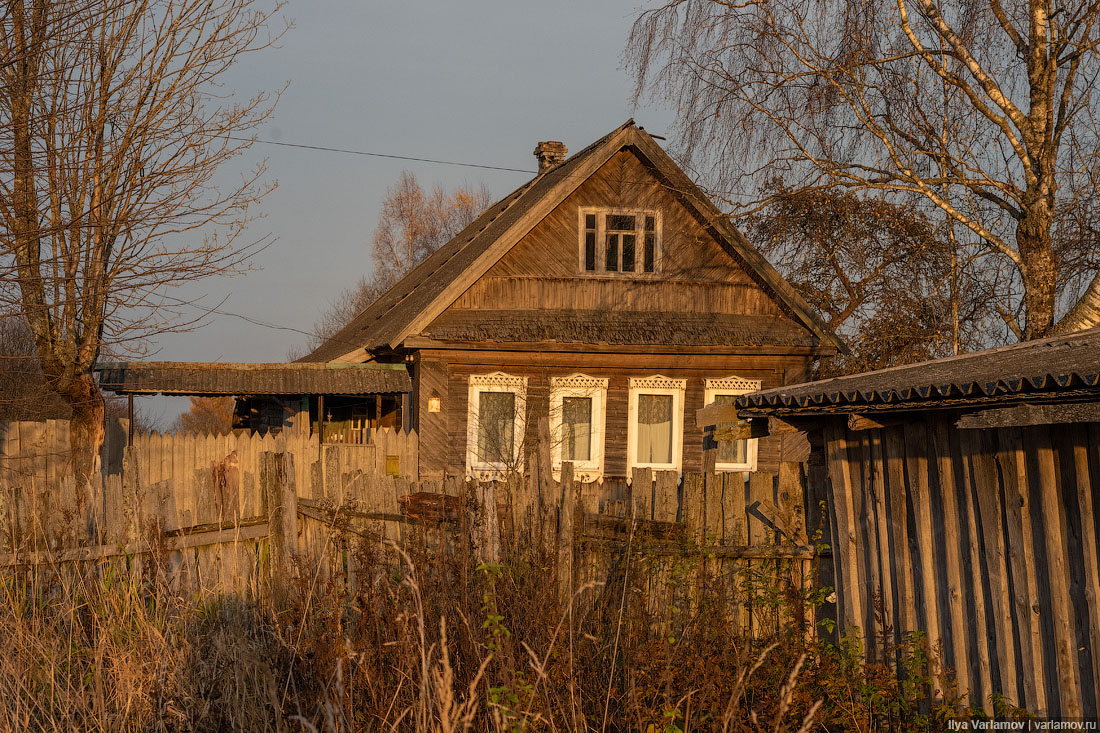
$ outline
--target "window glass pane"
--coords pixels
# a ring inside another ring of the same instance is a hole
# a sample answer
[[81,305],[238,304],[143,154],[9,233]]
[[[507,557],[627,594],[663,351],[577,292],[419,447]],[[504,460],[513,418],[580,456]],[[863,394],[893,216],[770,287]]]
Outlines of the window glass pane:
[[619,231],[633,231],[635,228],[635,217],[631,215],[608,214],[606,221],[607,229]]
[[651,232],[645,233],[644,256],[643,268],[645,272],[654,272],[655,248],[655,235]]
[[655,231],[655,217],[651,216],[645,216],[645,231],[650,232]]
[[595,258],[596,260],[596,236],[595,232],[587,232],[585,236],[585,267],[586,271],[595,271],[596,267]]
[[636,456],[639,463],[672,463],[673,397],[669,395],[639,394],[638,399],[638,408]]
[[511,392],[481,392],[479,398],[478,425],[478,456],[481,461],[493,463],[512,463],[514,451],[515,394]]
[[622,237],[622,247],[621,270],[624,272],[633,272],[635,268],[635,235],[631,234],[624,234]]
[[596,218],[595,214],[585,214],[585,228],[593,231],[596,227]]
[[[718,442],[716,462],[721,463],[732,463],[743,464],[747,462],[747,450],[748,442],[744,440],[730,442]],[[722,405],[734,405],[737,395],[728,394],[715,395],[714,403]],[[733,428],[744,423],[744,421],[740,421],[717,424],[716,429]]]
[[619,235],[613,234],[607,237],[605,268],[608,271],[618,271],[618,257]]
[[587,397],[564,397],[562,405],[562,461],[586,461],[591,459],[591,425],[592,399]]

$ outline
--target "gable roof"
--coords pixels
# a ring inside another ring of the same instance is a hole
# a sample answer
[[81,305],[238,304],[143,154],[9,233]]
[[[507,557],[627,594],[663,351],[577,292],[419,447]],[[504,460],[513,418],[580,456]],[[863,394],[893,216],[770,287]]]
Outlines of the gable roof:
[[482,215],[395,284],[342,329],[300,361],[360,361],[372,350],[398,347],[405,339],[422,331],[536,225],[621,149],[631,147],[673,190],[684,205],[698,213],[722,245],[794,320],[802,324],[822,343],[846,352],[843,342],[683,172],[653,138],[631,119],[557,166],[535,177],[489,208]]

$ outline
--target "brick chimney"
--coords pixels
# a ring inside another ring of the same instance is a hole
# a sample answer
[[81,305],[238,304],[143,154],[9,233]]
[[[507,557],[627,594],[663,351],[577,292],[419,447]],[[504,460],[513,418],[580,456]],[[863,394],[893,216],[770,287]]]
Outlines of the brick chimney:
[[533,153],[538,161],[538,172],[540,175],[559,165],[564,161],[568,151],[565,145],[559,141],[545,141],[539,142]]

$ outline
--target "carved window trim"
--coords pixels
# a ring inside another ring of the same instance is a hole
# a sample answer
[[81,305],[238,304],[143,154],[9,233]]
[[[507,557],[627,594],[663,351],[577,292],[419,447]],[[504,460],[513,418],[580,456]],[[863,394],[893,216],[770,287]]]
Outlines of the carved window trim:
[[[662,243],[663,220],[660,210],[652,209],[612,207],[578,207],[578,270],[580,274],[587,277],[644,279],[657,277],[661,275],[663,250]],[[618,270],[608,271],[606,267],[607,217],[615,215],[627,215],[636,217],[635,230],[635,270],[625,272]],[[649,272],[644,271],[646,240],[646,217],[654,217],[654,239],[653,270]],[[591,231],[595,231],[595,270],[588,270],[586,266],[586,236]],[[586,225],[586,215],[595,215],[595,230]]]
[[[712,404],[719,395],[738,395],[761,390],[762,381],[732,375],[724,378],[704,378],[704,406]],[[715,462],[715,472],[738,471],[755,471],[758,463],[758,439],[746,439],[746,459],[745,463],[725,462]]]
[[[494,480],[502,478],[510,471],[522,471],[522,445],[525,433],[526,398],[528,378],[510,375],[501,372],[470,375],[467,418],[466,471],[467,476],[483,480]],[[515,413],[513,421],[513,453],[511,462],[483,460],[478,454],[478,435],[480,408],[480,395],[486,392],[509,392],[515,395]]]
[[[649,468],[655,470],[682,470],[684,426],[684,398],[686,390],[687,380],[670,378],[663,375],[656,375],[649,377],[632,377],[628,379],[628,408],[627,465],[628,477],[634,468]],[[672,397],[672,421],[671,448],[672,460],[668,463],[652,463],[639,461],[637,457],[638,420],[639,414],[638,403],[640,394],[668,395]]]
[[574,478],[583,482],[590,482],[602,478],[604,469],[605,425],[608,380],[578,373],[563,377],[550,377],[550,420],[552,471],[556,480],[560,480],[563,438],[562,429],[563,400],[567,397],[590,397],[592,402],[590,437],[590,458],[586,461],[574,461]]

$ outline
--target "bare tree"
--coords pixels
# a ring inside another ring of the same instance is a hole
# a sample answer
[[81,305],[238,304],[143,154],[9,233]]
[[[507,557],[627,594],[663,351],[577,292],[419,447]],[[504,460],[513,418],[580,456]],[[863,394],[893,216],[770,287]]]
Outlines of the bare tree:
[[767,257],[785,264],[785,276],[810,304],[815,306],[853,351],[821,363],[819,376],[870,370],[949,355],[983,346],[995,315],[986,306],[998,289],[995,264],[958,257],[948,227],[936,225],[921,212],[880,198],[826,190],[787,190],[780,188],[769,191],[770,203],[764,210],[747,218],[746,234]]
[[174,427],[179,431],[190,433],[204,433],[212,435],[220,435],[229,433],[232,428],[233,417],[235,402],[233,397],[229,396],[199,397],[191,396],[189,409],[178,417]]
[[397,182],[387,190],[372,240],[371,257],[373,268],[369,277],[363,277],[357,285],[341,293],[322,315],[307,346],[312,351],[350,321],[403,276],[469,224],[491,203],[490,194],[484,185],[476,189],[461,187],[449,194],[440,186],[435,186],[430,194],[425,192],[413,173],[406,170],[401,173]]
[[663,97],[676,106],[684,156],[690,164],[714,171],[715,186],[725,191],[736,213],[748,213],[767,203],[760,182],[777,176],[792,189],[838,188],[852,193],[894,195],[953,223],[958,248],[988,253],[1008,265],[1014,275],[997,308],[1018,339],[1074,330],[1100,322],[1100,262],[1095,245],[1096,185],[1100,175],[1096,105],[1091,95],[1100,69],[1100,5],[1079,0],[1054,6],[1041,0],[946,3],[935,0],[673,0],[641,14],[634,25],[626,58],[638,80],[638,93]]
[[44,382],[70,406],[75,469],[79,481],[89,478],[102,434],[104,402],[91,373],[105,343],[117,345],[166,328],[164,288],[212,275],[236,272],[253,247],[239,242],[250,206],[270,188],[261,182],[262,166],[228,186],[215,185],[214,174],[251,144],[243,136],[269,116],[275,98],[262,93],[242,100],[224,90],[218,79],[246,53],[264,47],[275,38],[267,27],[277,9],[258,11],[249,0],[6,0],[0,13],[0,296],[4,310],[19,310],[31,329]]
[[34,338],[24,319],[18,316],[0,317],[0,420],[9,421],[59,419],[67,419],[72,413],[62,399],[46,385],[39,366]]

